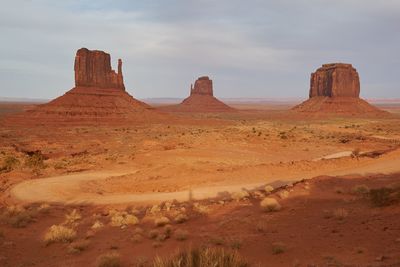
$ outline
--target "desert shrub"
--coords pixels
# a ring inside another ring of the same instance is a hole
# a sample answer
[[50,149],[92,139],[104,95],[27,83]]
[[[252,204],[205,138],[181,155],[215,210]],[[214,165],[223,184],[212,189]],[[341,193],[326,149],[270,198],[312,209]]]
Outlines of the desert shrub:
[[176,240],[181,241],[183,241],[187,239],[188,237],[189,232],[187,230],[183,230],[179,229],[175,231],[174,235]]
[[64,243],[71,242],[75,239],[76,235],[76,231],[74,229],[66,227],[67,226],[57,225],[52,225],[49,229],[47,233],[45,234],[44,241],[48,244],[58,242]]
[[157,236],[161,233],[156,229],[152,229],[154,230],[150,230],[148,234],[148,236],[150,239],[154,239],[158,237]]
[[164,234],[168,236],[169,237],[171,236],[172,232],[173,229],[171,225],[166,225],[164,228]]
[[101,221],[97,220],[96,220],[91,227],[91,229],[96,230],[100,229],[104,227],[104,225]]
[[170,223],[170,220],[166,217],[162,216],[164,217],[159,217],[154,220],[154,222],[155,226],[159,227],[164,226]]
[[341,220],[345,219],[348,215],[348,211],[346,209],[342,208],[338,208],[333,211],[333,217],[339,220]]
[[221,237],[213,237],[209,239],[209,242],[214,245],[221,246],[225,244],[225,239]]
[[98,267],[120,267],[121,265],[120,255],[116,252],[111,252],[101,255],[97,258],[96,265]]
[[45,157],[39,152],[36,152],[29,154],[26,160],[25,161],[25,165],[33,169],[41,169],[45,168],[45,164],[44,163]]
[[231,194],[231,198],[237,201],[247,198],[250,196],[248,192],[244,190],[240,190],[242,191],[234,192]]
[[46,203],[42,203],[37,209],[39,212],[44,213],[49,213],[50,209],[51,209],[51,206],[50,205]]
[[162,246],[162,242],[161,242],[157,240],[158,241],[154,241],[152,244],[152,245],[154,248],[158,248]]
[[3,172],[9,172],[13,170],[20,162],[16,157],[12,156],[7,156],[3,159],[3,163],[1,167],[0,168],[0,173]]
[[372,188],[369,192],[369,196],[370,200],[374,206],[380,207],[389,205],[391,202],[391,194],[393,191],[392,189],[383,187],[385,188],[373,189]]
[[270,194],[274,189],[271,185],[267,185],[267,187],[266,185],[264,189],[266,193]]
[[32,222],[37,213],[37,211],[33,209],[25,209],[24,207],[20,206],[10,205],[12,206],[9,206],[1,213],[0,218],[1,223],[5,223],[17,228],[22,228],[26,226],[31,222]]
[[228,251],[221,248],[203,248],[201,249],[193,249],[179,253],[173,257],[168,259],[164,259],[157,257],[153,263],[153,267],[208,267],[212,266],[223,267],[246,267],[251,266],[243,260],[236,252],[232,251]]
[[232,239],[231,241],[230,239],[230,244],[229,244],[232,249],[234,249],[239,250],[242,246],[242,241],[238,239]]
[[207,206],[198,204],[199,203],[195,203],[193,207],[193,211],[194,211],[200,214],[205,215],[209,213],[209,208]]
[[156,240],[162,242],[160,241],[164,241],[170,237],[168,236],[164,233],[160,233],[156,238]]
[[289,197],[289,191],[285,190],[283,190],[279,192],[278,195],[281,199],[285,199]]
[[65,215],[65,223],[68,224],[72,225],[76,223],[77,221],[81,219],[81,216],[79,212],[75,209],[73,209],[70,213]]
[[135,216],[124,211],[122,212],[116,212],[112,214],[111,215],[111,225],[117,227],[125,226],[130,225],[135,225],[139,223],[139,219]]
[[368,186],[364,185],[357,185],[352,188],[352,193],[360,195],[364,195],[370,192],[368,191],[370,190]]
[[276,242],[272,244],[272,253],[275,254],[280,254],[285,252],[286,250],[286,245],[284,243],[280,242]]
[[137,233],[136,233],[132,236],[131,241],[133,241],[135,243],[140,243],[143,239],[142,235]]
[[175,217],[174,221],[179,224],[182,223],[186,222],[189,219],[187,215],[185,214],[179,213],[181,214],[179,214]]
[[68,246],[68,252],[72,254],[75,254],[80,253],[87,249],[89,247],[89,243],[91,243],[87,240],[81,240],[73,242]]
[[281,206],[277,200],[273,198],[267,198],[269,197],[265,198],[260,202],[260,206],[263,211],[268,212],[275,211],[279,211],[281,208]]

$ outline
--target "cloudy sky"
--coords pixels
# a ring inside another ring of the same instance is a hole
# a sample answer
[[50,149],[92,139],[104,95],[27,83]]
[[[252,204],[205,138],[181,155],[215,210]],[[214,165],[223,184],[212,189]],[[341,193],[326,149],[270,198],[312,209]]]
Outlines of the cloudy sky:
[[0,0],[1,5],[0,12],[0,97],[52,98],[60,95],[74,86],[73,63],[76,50],[83,47],[102,50],[111,53],[114,69],[118,58],[123,58],[125,84],[129,93],[139,98],[158,97],[185,97],[188,93],[190,85],[198,76],[207,75],[213,79],[215,94],[220,97],[307,97],[310,73],[322,64],[332,62],[348,62],[358,69],[361,79],[361,95],[368,98],[381,98],[400,97],[400,0],[246,0],[119,0],[60,1],[48,0]]

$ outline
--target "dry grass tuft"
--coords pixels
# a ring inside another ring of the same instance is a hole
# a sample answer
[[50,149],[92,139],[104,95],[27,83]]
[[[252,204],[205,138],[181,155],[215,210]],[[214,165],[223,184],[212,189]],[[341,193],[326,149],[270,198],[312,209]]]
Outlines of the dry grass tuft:
[[66,214],[65,219],[65,224],[72,225],[76,224],[76,222],[80,220],[82,217],[79,212],[75,209],[74,209],[68,214]]
[[240,191],[231,193],[231,198],[237,201],[238,201],[248,198],[250,196],[248,192],[244,190],[242,190]]
[[170,220],[166,217],[162,216],[164,217],[159,217],[154,220],[154,222],[155,226],[159,227],[164,226],[170,223]]
[[120,255],[116,252],[111,252],[101,255],[97,258],[96,265],[98,267],[118,267],[122,266],[121,264]]
[[96,220],[91,227],[91,229],[96,230],[98,230],[104,227],[104,225],[101,221],[97,220]]
[[357,185],[352,188],[352,192],[353,194],[364,195],[368,194],[370,190],[368,186],[364,185]]
[[277,200],[273,198],[267,198],[269,197],[265,198],[260,202],[260,206],[263,211],[268,212],[278,211],[281,210],[281,206]]
[[280,242],[276,242],[272,244],[272,253],[276,255],[277,254],[281,254],[285,252],[286,250],[286,245],[284,243]]
[[20,162],[16,157],[12,156],[6,156],[3,160],[2,166],[0,166],[0,173],[5,172],[9,172],[15,169],[20,163]]
[[198,213],[203,215],[207,215],[210,212],[208,207],[203,205],[201,205],[198,203],[194,203],[193,210],[194,211]]
[[283,190],[279,192],[278,195],[281,199],[285,199],[289,197],[289,191],[285,190]]
[[148,234],[148,237],[151,239],[156,239],[160,233],[157,229],[152,229],[154,230],[150,230]]
[[33,209],[27,209],[21,206],[13,205],[7,207],[6,208],[0,215],[0,222],[2,222],[10,225],[17,228],[22,228],[26,226],[31,222],[32,222],[37,213],[37,211]]
[[342,208],[338,208],[333,211],[333,217],[339,220],[344,220],[348,215],[348,211],[346,209]]
[[176,240],[181,241],[187,240],[188,238],[189,232],[187,230],[177,229],[174,234]]
[[193,249],[188,251],[182,252],[173,257],[169,259],[164,259],[157,257],[153,263],[153,267],[208,267],[212,266],[225,267],[249,267],[250,265],[243,260],[236,252],[227,251],[221,248],[203,248],[201,249]]
[[88,248],[90,243],[88,240],[81,240],[73,242],[68,246],[68,252],[72,254],[77,254],[82,252]]
[[189,219],[187,215],[185,214],[184,214],[181,213],[177,215],[174,220],[176,223],[180,224],[185,222],[189,220],[187,219]]
[[120,212],[115,212],[111,214],[111,225],[115,227],[120,227],[130,225],[135,225],[139,223],[139,219],[135,216],[124,211]]
[[267,185],[267,187],[266,185],[264,189],[267,194],[270,194],[274,189],[271,185]]
[[45,235],[44,240],[47,244],[53,243],[60,242],[64,243],[71,242],[75,239],[76,235],[76,231],[73,229],[60,225],[54,225],[50,227],[48,231]]

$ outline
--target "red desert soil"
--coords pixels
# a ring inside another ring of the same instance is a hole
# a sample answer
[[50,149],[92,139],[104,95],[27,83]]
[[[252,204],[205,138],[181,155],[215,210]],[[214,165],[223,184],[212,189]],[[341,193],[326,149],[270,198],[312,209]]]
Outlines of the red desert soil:
[[[140,220],[139,225],[120,227],[110,226],[110,211],[114,209],[130,211],[129,206],[72,206],[54,205],[44,212],[39,212],[35,217],[35,221],[22,228],[3,227],[2,243],[0,251],[2,266],[95,266],[96,258],[102,253],[115,252],[121,256],[122,266],[145,266],[156,256],[168,257],[179,249],[204,245],[236,250],[253,266],[399,266],[400,208],[398,204],[385,207],[376,207],[366,198],[354,192],[354,188],[361,185],[370,189],[379,188],[383,185],[399,184],[399,174],[381,175],[334,177],[323,176],[287,187],[288,197],[283,199],[277,195],[284,189],[275,191],[269,196],[276,198],[282,206],[282,210],[268,213],[262,212],[259,205],[260,199],[256,193],[239,201],[224,199],[177,203],[168,208],[170,204],[166,203],[160,205],[161,213],[172,220],[184,209],[189,221],[179,224],[172,222],[172,236],[162,241],[155,241],[147,236],[153,229],[162,232],[164,227],[154,227],[152,207],[137,206],[134,213]],[[46,246],[41,240],[50,226],[65,221],[65,216],[75,208],[82,217],[76,221],[77,236],[75,243],[55,243]],[[84,241],[85,245],[82,251],[73,251],[71,247]],[[90,228],[96,220],[105,225],[96,231]],[[178,232],[187,231],[185,239],[181,241],[177,240]],[[201,213],[196,207],[207,207]]]

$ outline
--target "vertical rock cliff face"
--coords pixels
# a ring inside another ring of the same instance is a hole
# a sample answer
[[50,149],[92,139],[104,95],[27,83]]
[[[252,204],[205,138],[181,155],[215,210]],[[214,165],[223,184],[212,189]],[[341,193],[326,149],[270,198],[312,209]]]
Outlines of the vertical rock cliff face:
[[199,95],[206,95],[213,96],[213,87],[212,80],[210,80],[208,76],[202,76],[204,77],[200,77],[195,81],[194,88],[191,85],[191,90],[190,95],[198,94]]
[[110,88],[114,88],[124,90],[126,89],[123,82],[122,67],[122,61],[120,58],[118,61],[118,74],[111,68],[111,59],[110,54],[106,53],[102,51],[94,50],[92,51],[85,48],[81,48],[76,53],[74,69],[75,73],[75,86],[78,87]]
[[353,68],[351,64],[335,63],[330,64],[325,64],[320,68],[311,74],[309,96],[308,100],[294,107],[292,110],[313,116],[322,116],[331,114],[343,116],[353,116],[374,117],[387,116],[388,113],[378,109],[359,97],[360,93],[360,85],[359,76],[355,68]]
[[351,64],[335,63],[331,64],[325,64],[315,72],[311,74],[310,89],[309,97],[323,96],[328,97],[354,97],[358,98],[360,93],[360,85],[359,76],[355,68],[353,68]]

